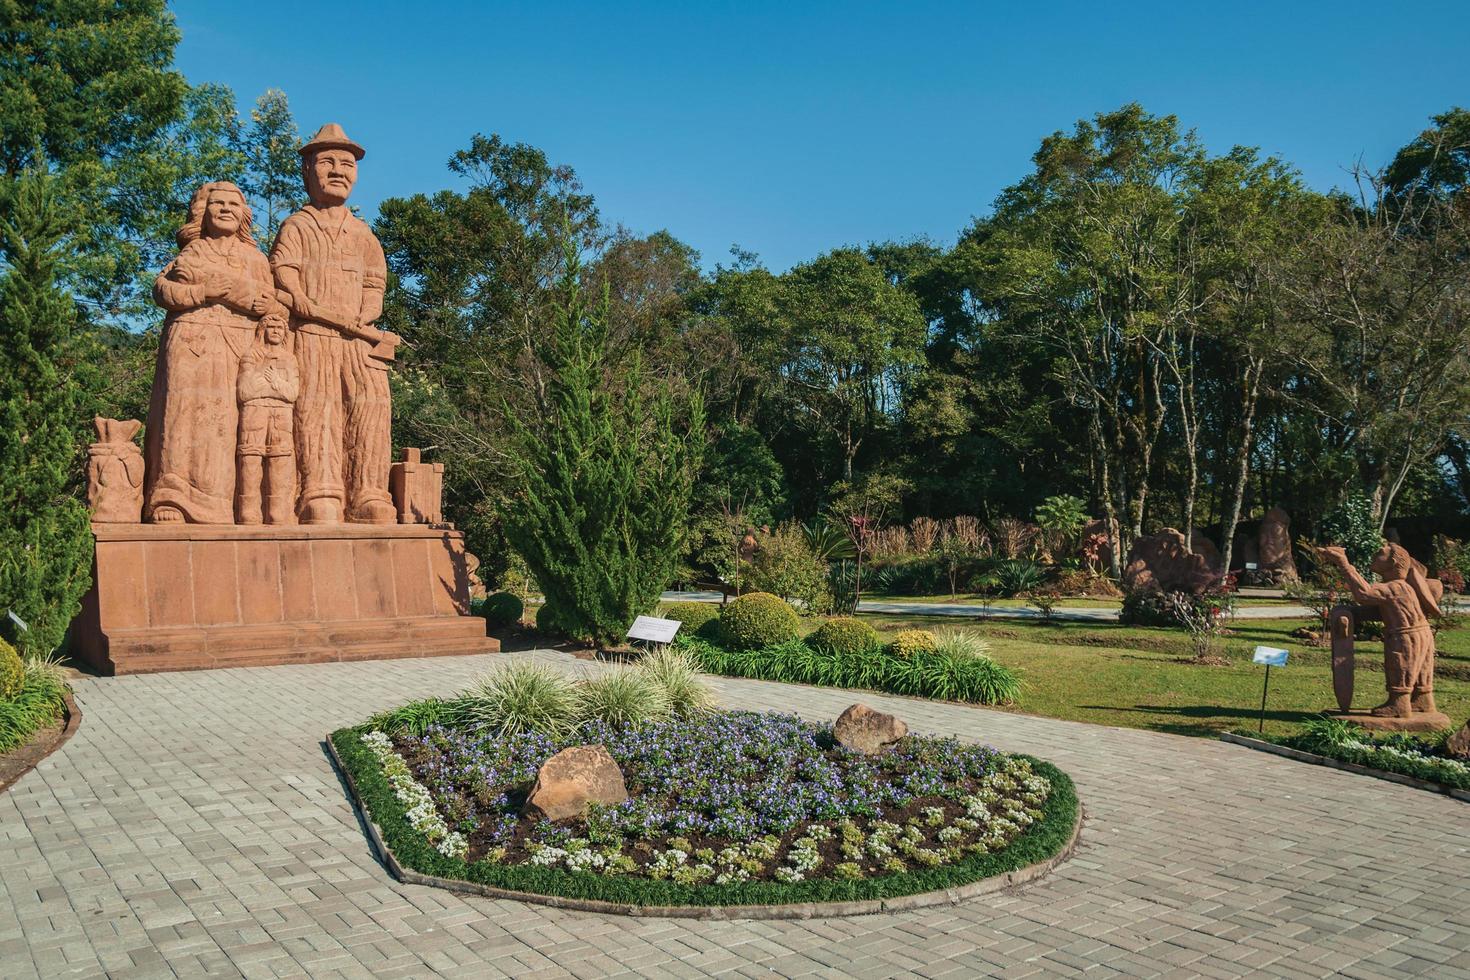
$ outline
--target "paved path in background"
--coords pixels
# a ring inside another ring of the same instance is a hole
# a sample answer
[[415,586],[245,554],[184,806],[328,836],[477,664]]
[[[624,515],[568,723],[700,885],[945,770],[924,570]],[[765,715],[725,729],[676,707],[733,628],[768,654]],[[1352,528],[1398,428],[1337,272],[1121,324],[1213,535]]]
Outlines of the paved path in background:
[[[324,733],[411,697],[455,692],[507,655],[242,669],[81,680],[75,686],[85,717],[77,736],[0,798],[0,976],[285,976],[746,976],[966,977],[979,975],[1234,976],[1241,974],[1470,977],[1470,807],[1458,801],[1368,778],[1295,763],[1222,743],[866,694],[861,699],[902,716],[918,731],[950,733],[1050,758],[1074,775],[1088,815],[1081,850],[1051,876],[1024,889],[955,906],[846,919],[706,923],[574,913],[396,883],[376,861],[321,745]],[[855,698],[841,691],[722,679],[715,682],[726,706],[794,709],[814,719],[831,719]],[[600,669],[557,653],[529,654],[571,670]]]
[[[975,618],[1041,619],[1041,613],[1033,608],[1009,606],[984,607],[976,603],[901,602],[878,600],[861,600],[858,606],[860,612],[894,615],[922,615]],[[1235,619],[1256,619],[1305,618],[1316,614],[1304,606],[1283,604],[1270,606],[1241,606],[1235,612]],[[1053,619],[1098,622],[1117,622],[1118,609],[1102,607],[1062,607],[1054,610]],[[664,592],[661,597],[663,601],[685,601],[720,602],[723,596],[717,592],[692,591],[688,592]]]

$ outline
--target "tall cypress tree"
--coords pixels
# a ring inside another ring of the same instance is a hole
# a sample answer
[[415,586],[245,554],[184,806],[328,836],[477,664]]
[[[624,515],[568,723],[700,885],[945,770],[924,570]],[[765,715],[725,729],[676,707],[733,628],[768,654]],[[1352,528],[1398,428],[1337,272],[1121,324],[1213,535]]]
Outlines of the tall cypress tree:
[[91,541],[87,511],[75,494],[81,463],[75,436],[79,396],[69,359],[74,350],[75,303],[57,284],[68,230],[49,175],[37,171],[0,183],[0,395],[0,618],[10,611],[29,624],[16,638],[27,653],[49,654],[59,646],[89,584]]
[[[697,393],[680,406],[666,384],[650,395],[649,380],[637,353],[617,364],[609,353],[607,295],[592,309],[582,299],[580,258],[568,235],[567,262],[558,288],[564,298],[548,341],[538,353],[548,384],[536,418],[512,416],[514,437],[508,453],[522,483],[507,508],[504,530],[512,546],[522,555],[543,590],[555,627],[604,645],[619,642],[636,616],[651,610],[674,573],[684,543],[693,475],[704,450],[703,404]],[[675,422],[680,407],[686,409],[682,426]]]

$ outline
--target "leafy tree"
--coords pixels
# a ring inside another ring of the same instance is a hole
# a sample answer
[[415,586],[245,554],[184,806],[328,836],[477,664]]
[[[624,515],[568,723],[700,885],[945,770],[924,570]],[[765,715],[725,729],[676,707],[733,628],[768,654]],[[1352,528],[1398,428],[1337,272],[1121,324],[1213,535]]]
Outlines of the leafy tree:
[[74,423],[79,399],[73,373],[75,310],[72,300],[60,287],[61,259],[67,240],[66,216],[58,202],[53,178],[38,170],[4,183],[0,206],[0,265],[5,271],[0,283],[0,615],[11,610],[30,626],[16,638],[26,651],[46,655],[59,646],[88,586],[91,543],[87,512],[74,493],[80,470]]
[[240,142],[246,162],[246,176],[241,188],[258,202],[254,217],[257,239],[268,248],[282,222],[305,203],[301,174],[301,159],[298,152],[302,141],[285,93],[277,89],[269,89],[258,98],[250,117],[250,126],[241,135]]
[[852,481],[858,449],[897,411],[902,371],[918,365],[925,338],[925,325],[914,297],[892,283],[880,267],[856,249],[838,249],[792,270],[784,279],[779,309],[789,332],[789,359],[782,372],[809,426],[835,440],[840,452],[842,480]]
[[562,307],[544,345],[537,352],[544,393],[533,411],[511,416],[514,438],[507,450],[519,487],[505,511],[505,532],[543,589],[559,629],[604,644],[619,642],[635,617],[651,609],[674,572],[683,544],[693,477],[704,447],[703,408],[697,395],[688,400],[687,431],[679,431],[674,398],[663,385],[652,396],[645,389],[652,386],[636,350],[618,364],[610,356],[607,294],[597,308],[588,308],[582,297],[580,259],[568,235],[561,282]]

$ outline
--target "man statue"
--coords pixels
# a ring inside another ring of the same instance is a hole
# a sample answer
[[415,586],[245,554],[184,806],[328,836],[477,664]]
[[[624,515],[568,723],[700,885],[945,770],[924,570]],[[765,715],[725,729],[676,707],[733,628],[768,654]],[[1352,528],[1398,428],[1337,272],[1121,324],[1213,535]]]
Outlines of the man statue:
[[1370,568],[1382,581],[1376,584],[1368,582],[1350,562],[1342,547],[1319,547],[1318,553],[1324,561],[1337,567],[1346,578],[1353,598],[1359,604],[1377,606],[1384,624],[1384,671],[1388,700],[1370,712],[1375,717],[1408,718],[1412,715],[1437,713],[1433,693],[1435,641],[1429,617],[1442,615],[1434,588],[1417,567],[1408,552],[1398,545],[1386,541],[1372,559]]
[[300,478],[299,519],[306,524],[360,523],[395,524],[396,512],[389,495],[390,437],[390,398],[387,372],[399,337],[373,327],[382,310],[387,266],[382,248],[366,223],[352,214],[346,206],[364,150],[336,124],[326,124],[301,149],[303,179],[310,203],[284,221],[269,257],[279,295],[289,308],[300,375],[300,392],[295,405],[295,445]]

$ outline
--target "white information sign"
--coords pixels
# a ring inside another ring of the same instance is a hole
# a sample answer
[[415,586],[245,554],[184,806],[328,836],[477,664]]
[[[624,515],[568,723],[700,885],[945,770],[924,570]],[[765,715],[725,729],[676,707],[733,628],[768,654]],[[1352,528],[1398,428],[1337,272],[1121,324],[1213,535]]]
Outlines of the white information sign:
[[18,625],[22,630],[27,631],[29,630],[28,623],[11,610],[8,610],[8,617]]
[[1253,571],[1258,570],[1258,563],[1254,562],[1246,562],[1244,566],[1246,570]]
[[644,616],[639,616],[634,622],[627,635],[629,639],[657,643],[668,643],[672,641],[681,625],[680,621]]
[[1281,667],[1287,664],[1289,651],[1285,649],[1262,646],[1257,646],[1254,651],[1253,663]]

